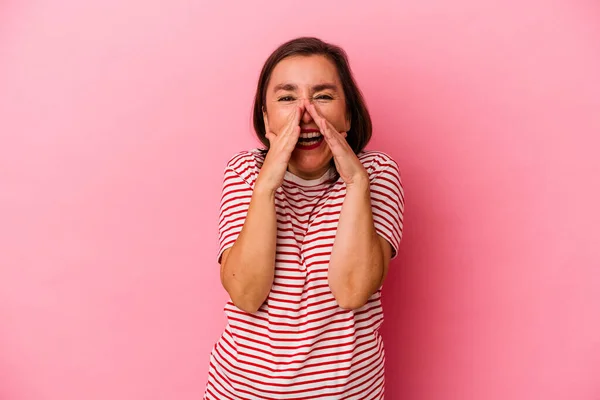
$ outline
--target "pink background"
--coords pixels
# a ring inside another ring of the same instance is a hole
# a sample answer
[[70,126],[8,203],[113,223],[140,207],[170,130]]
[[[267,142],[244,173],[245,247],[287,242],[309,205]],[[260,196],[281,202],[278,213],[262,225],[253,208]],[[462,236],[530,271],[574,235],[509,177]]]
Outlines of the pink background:
[[315,35],[342,45],[347,51],[374,118],[374,138],[370,147],[388,152],[400,163],[406,192],[405,234],[400,257],[394,262],[385,289],[388,398],[415,400],[600,399],[600,214],[600,5],[595,1],[381,1],[369,9],[366,2],[276,1],[264,2],[5,0],[0,5],[0,400],[200,399],[204,389],[209,353],[224,326],[223,306],[227,296],[218,279],[216,230],[220,186],[225,162],[233,153],[255,146],[250,119],[251,102],[260,65],[279,42],[300,35]]

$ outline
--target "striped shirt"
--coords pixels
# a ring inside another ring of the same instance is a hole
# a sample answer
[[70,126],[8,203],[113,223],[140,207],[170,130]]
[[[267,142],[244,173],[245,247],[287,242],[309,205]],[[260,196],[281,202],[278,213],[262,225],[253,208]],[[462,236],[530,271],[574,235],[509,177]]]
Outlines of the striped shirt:
[[[303,399],[353,399],[360,400],[383,399],[385,354],[382,338],[378,332],[383,320],[380,287],[362,308],[348,311],[339,307],[329,288],[327,278],[328,266],[346,188],[341,178],[333,183],[330,172],[315,180],[306,180],[287,172],[282,186],[276,191],[277,239],[274,283],[266,301],[256,313],[243,312],[229,300],[224,309],[227,319],[226,329],[211,352],[207,385],[204,399]],[[369,174],[372,209],[376,231],[391,244],[395,259],[402,236],[404,197],[398,166],[394,160],[382,152],[367,151],[357,155]],[[225,170],[219,218],[219,261],[223,251],[233,245],[244,224],[254,185],[265,157],[258,149],[237,154],[229,161]]]

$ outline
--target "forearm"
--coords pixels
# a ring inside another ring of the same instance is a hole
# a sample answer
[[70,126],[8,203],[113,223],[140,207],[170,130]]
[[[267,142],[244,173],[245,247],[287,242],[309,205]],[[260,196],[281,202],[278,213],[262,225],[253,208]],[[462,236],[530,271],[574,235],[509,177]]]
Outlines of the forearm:
[[378,236],[375,229],[372,214],[368,179],[361,182],[348,186],[346,196],[343,203],[329,266],[328,278],[330,288],[340,307],[348,309],[356,309],[365,304],[368,299],[380,286],[384,272],[384,256]]
[[260,308],[270,292],[274,278],[276,242],[277,231],[274,192],[269,190],[263,190],[259,187],[255,187],[244,224],[239,236],[227,254],[226,259],[222,260],[221,279],[224,287],[229,294],[233,303],[239,308],[248,312],[254,312]]

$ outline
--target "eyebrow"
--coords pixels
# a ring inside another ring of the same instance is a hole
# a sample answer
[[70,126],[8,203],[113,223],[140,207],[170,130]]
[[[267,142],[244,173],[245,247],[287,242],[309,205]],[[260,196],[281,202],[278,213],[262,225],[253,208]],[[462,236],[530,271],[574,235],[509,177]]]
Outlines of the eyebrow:
[[[322,84],[317,84],[312,87],[312,91],[315,92],[326,90],[331,90],[336,92],[338,88],[336,84],[330,83],[324,83]],[[275,86],[274,91],[276,92],[280,90],[289,91],[294,91],[298,89],[297,85],[289,83],[283,83]]]

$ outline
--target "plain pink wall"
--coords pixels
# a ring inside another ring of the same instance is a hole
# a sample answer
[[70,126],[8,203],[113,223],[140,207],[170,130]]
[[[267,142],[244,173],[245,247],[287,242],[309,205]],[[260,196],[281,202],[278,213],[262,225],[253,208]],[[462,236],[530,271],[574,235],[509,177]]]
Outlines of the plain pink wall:
[[250,127],[250,108],[257,75],[264,59],[280,42],[305,33],[341,44],[347,51],[372,113],[375,131],[371,147],[392,154],[401,165],[407,200],[405,232],[401,255],[393,265],[385,289],[388,398],[414,400],[595,400],[600,399],[600,177],[600,5],[594,1],[382,1],[374,8],[363,2],[277,1],[261,2],[10,0],[0,4],[0,400],[126,400],[199,399],[204,390],[209,352],[224,327],[222,308],[227,298],[218,278],[216,231],[218,200],[224,164],[233,153],[256,146]]

